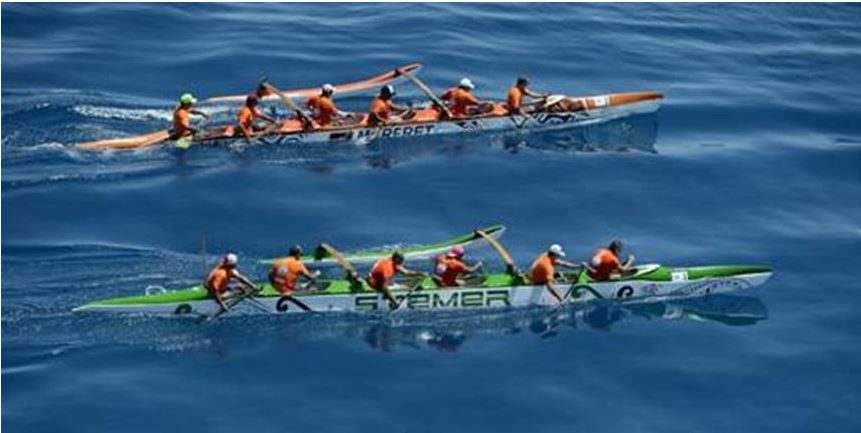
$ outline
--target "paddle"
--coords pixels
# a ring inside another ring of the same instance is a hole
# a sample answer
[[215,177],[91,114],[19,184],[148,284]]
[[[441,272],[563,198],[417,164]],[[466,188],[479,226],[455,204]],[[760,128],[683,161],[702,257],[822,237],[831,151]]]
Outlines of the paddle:
[[409,79],[438,107],[442,110],[447,118],[453,118],[453,115],[449,109],[433,92],[428,86],[408,71],[401,69],[397,70],[401,75],[405,76]]
[[[258,294],[262,291],[262,287],[255,286],[254,288],[246,290],[242,290],[239,296],[235,298],[229,299],[225,306],[228,308],[223,308],[221,309],[210,317],[209,320],[213,320],[225,313],[233,309],[237,305],[247,299],[255,300],[252,298],[257,294]],[[254,304],[259,308],[261,308],[268,312],[268,310],[260,306],[258,300],[258,304]]]
[[306,113],[289,97],[273,85],[269,83],[263,84],[269,89],[277,94],[282,103],[292,110],[294,110],[297,114],[303,121],[303,125],[307,128],[311,127],[313,125],[313,121],[310,116]]
[[354,267],[346,260],[340,252],[327,243],[321,243],[318,247],[333,257],[338,264],[340,266],[346,271],[348,280],[355,284],[361,284],[358,274]]
[[509,253],[499,241],[482,230],[475,230],[475,234],[485,239],[498,253],[507,267],[507,272],[512,275],[519,278],[524,279],[524,276],[513,260]]
[[394,306],[390,305],[390,313],[399,310],[402,303],[410,297],[410,295],[416,291],[421,290],[425,279],[429,276],[423,274],[414,285],[409,289],[407,291]]

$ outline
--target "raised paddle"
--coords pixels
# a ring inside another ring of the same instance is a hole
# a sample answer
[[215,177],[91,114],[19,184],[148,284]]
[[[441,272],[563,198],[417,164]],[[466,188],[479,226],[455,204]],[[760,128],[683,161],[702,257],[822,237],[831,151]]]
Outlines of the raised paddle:
[[399,69],[398,72],[410,80],[438,107],[445,113],[446,118],[450,119],[454,116],[449,109],[433,92],[428,86],[412,74],[410,71]]
[[340,252],[327,243],[321,243],[318,248],[328,253],[345,271],[349,280],[355,284],[361,284],[358,274],[354,267],[346,260]]
[[499,254],[506,265],[508,273],[516,277],[523,278],[523,274],[513,260],[509,253],[499,241],[482,230],[475,230],[475,234],[485,239],[497,252]]
[[284,93],[270,83],[266,83],[265,86],[272,91],[277,94],[282,103],[292,110],[294,110],[297,114],[302,120],[305,127],[309,127],[313,125],[313,121],[310,116],[306,113],[289,97]]

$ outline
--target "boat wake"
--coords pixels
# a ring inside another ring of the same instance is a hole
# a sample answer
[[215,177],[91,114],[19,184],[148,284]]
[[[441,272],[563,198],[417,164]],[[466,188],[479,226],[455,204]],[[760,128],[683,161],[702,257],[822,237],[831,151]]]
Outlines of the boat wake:
[[[535,132],[525,135],[514,132],[499,134],[489,133],[390,140],[370,140],[366,143],[350,142],[343,143],[278,145],[234,143],[229,146],[198,146],[184,151],[167,146],[129,151],[80,151],[73,144],[85,141],[136,135],[165,128],[171,118],[170,103],[128,96],[66,90],[32,92],[20,91],[4,94],[2,144],[4,176],[3,188],[12,190],[54,183],[79,182],[102,183],[143,176],[156,176],[175,169],[177,164],[199,168],[217,167],[238,160],[253,160],[263,164],[292,166],[322,173],[360,169],[387,169],[414,161],[437,157],[459,157],[487,152],[592,152],[599,151],[656,153],[657,113],[629,114],[619,118],[607,117],[562,131]],[[213,117],[201,125],[230,123],[237,107],[225,105],[210,105],[201,108]],[[277,116],[288,115],[287,110],[268,102],[263,109]],[[345,105],[364,106],[367,102],[360,98],[345,98]]]

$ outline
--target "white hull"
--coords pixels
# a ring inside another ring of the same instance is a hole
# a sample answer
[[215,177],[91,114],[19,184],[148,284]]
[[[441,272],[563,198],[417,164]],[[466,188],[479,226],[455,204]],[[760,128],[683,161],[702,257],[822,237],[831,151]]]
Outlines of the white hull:
[[[448,121],[439,121],[403,124],[379,127],[349,128],[334,128],[309,132],[293,132],[260,137],[253,140],[253,144],[272,145],[313,144],[340,142],[367,143],[375,140],[411,137],[438,136],[456,134],[488,132],[506,132],[517,133],[561,130],[600,123],[636,114],[650,113],[659,110],[661,99],[656,99],[573,112],[557,113],[542,112],[531,115],[498,116]],[[200,144],[216,144],[238,140],[234,138],[220,138],[212,140],[202,140]],[[585,98],[591,100],[599,97]]]
[[[567,303],[587,302],[601,298],[608,299],[641,299],[656,300],[693,297],[737,291],[765,283],[771,277],[771,271],[738,276],[706,278],[695,280],[663,281],[627,280],[623,281],[595,282],[588,284],[557,285],[562,294],[571,293],[566,298]],[[490,288],[465,288],[446,290],[425,290],[412,292],[397,311],[416,310],[498,309],[533,306],[554,306],[559,304],[548,292],[544,286],[517,286]],[[380,293],[363,293],[332,295],[301,295],[294,297],[316,313],[331,313],[344,312],[361,313],[390,311],[387,303]],[[77,308],[76,311],[94,311],[124,313],[164,314],[170,315],[180,312],[187,314],[212,315],[218,311],[218,306],[211,298],[177,303],[147,303],[116,305],[89,305]],[[243,301],[230,313],[267,314],[282,314],[303,313],[307,311],[287,298],[268,296]],[[404,291],[395,294],[399,297],[405,296]]]

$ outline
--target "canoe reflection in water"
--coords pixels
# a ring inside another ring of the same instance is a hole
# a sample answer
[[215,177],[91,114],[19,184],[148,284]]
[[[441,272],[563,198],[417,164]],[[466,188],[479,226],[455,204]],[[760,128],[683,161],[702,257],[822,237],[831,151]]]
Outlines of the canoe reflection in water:
[[609,301],[579,305],[573,304],[560,309],[537,308],[517,309],[504,312],[476,312],[465,316],[464,312],[443,316],[436,313],[421,325],[411,313],[408,324],[378,323],[367,327],[360,335],[369,346],[382,351],[393,351],[397,346],[413,348],[429,347],[445,352],[456,352],[472,334],[517,334],[527,331],[541,338],[550,338],[567,328],[585,328],[602,331],[610,331],[613,326],[627,321],[632,325],[636,319],[657,320],[685,320],[718,323],[731,326],[750,326],[768,318],[768,311],[762,301],[756,297],[732,295],[712,295],[703,297],[666,301],[623,303]]

